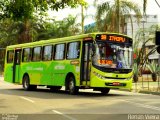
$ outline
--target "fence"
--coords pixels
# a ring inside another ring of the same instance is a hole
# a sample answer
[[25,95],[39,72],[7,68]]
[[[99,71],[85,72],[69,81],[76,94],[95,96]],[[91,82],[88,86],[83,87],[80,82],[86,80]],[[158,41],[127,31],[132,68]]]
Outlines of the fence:
[[157,80],[155,81],[152,80],[152,75],[150,74],[144,74],[140,77],[139,78],[138,82],[133,83],[133,89],[132,87],[133,91],[138,92],[143,91],[152,92],[156,92],[160,93],[160,71],[157,75]]

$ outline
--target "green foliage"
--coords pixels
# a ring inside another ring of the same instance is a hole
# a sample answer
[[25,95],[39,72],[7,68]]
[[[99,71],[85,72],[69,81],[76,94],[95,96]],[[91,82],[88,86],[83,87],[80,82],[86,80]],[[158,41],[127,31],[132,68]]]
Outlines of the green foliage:
[[2,12],[0,13],[1,19],[4,18],[10,18],[16,20],[22,20],[31,19],[33,17],[33,13],[38,11],[42,11],[45,12],[50,9],[55,10],[57,10],[62,9],[68,6],[73,7],[77,7],[75,6],[79,4],[84,5],[86,5],[86,2],[83,0],[51,0],[1,0],[0,5],[0,9]]
[[88,4],[84,1],[86,0],[48,0],[47,2],[49,6],[52,10],[57,10],[58,12],[58,9],[62,9],[66,7],[66,6],[70,6],[72,8],[77,7],[78,4],[80,4],[84,6]]
[[38,30],[39,35],[38,36],[38,40],[44,39],[55,38],[64,37],[73,35],[80,34],[81,30],[80,32],[80,24],[75,22],[77,21],[76,20],[77,18],[70,15],[66,18],[65,18],[61,21],[57,21],[53,20],[52,22],[46,22],[44,23],[42,28]]
[[140,67],[138,68],[143,69],[144,66],[148,60],[148,56],[152,54],[156,51],[156,47],[155,47],[147,53],[146,52],[146,44],[150,41],[148,40],[144,42],[143,41],[141,48],[137,49],[138,48],[134,48],[134,52],[137,56],[137,58],[133,61]]
[[148,64],[147,65],[148,69],[152,72],[150,73],[156,73],[156,75],[159,71],[160,73],[160,66],[153,61],[154,62],[152,62]]
[[[75,7],[80,4],[83,5],[84,5],[87,3],[83,0],[44,0],[1,0],[0,3],[0,20],[4,20],[9,19],[12,21],[16,21],[16,23],[14,23],[14,25],[18,23],[19,24],[15,27],[20,29],[16,29],[15,34],[18,36],[15,36],[17,39],[18,44],[19,43],[29,42],[34,41],[36,32],[34,28],[32,23],[34,18],[35,13],[39,13],[41,14],[45,13],[48,9],[57,10],[62,9],[68,6],[73,7]],[[9,44],[4,42],[9,42],[10,45],[10,43],[7,39],[7,41],[1,40],[2,41],[6,44],[4,45],[8,45]],[[17,42],[16,41],[11,40],[13,44]],[[7,32],[6,32],[10,37],[11,34]],[[13,30],[12,32],[14,33]]]
[[[139,9],[138,5],[133,2],[124,0],[114,0],[114,2],[105,2],[101,4],[97,5],[96,21],[98,30],[101,31],[105,32],[106,31],[115,32],[122,31],[120,32],[124,33],[124,29],[126,17],[130,18],[131,19],[132,12],[134,12],[137,16],[137,21],[139,22],[141,15],[140,9]],[[123,29],[119,30],[119,28],[120,27]],[[131,21],[132,23],[132,20]]]
[[138,65],[135,63],[133,66],[133,74],[138,76],[139,70]]
[[137,82],[138,80],[139,68],[137,64],[135,63],[133,66],[133,78],[134,82]]
[[[136,57],[135,61],[138,65],[138,67],[139,65],[142,69],[144,64],[145,66],[145,64],[148,60],[148,56],[152,54],[156,51],[156,46],[151,49],[147,54],[146,51],[146,47],[149,42],[150,42],[154,43],[155,41],[155,31],[156,31],[160,30],[160,26],[158,25],[153,25],[147,29],[139,29],[136,34],[134,41],[134,47],[133,45],[134,51],[134,52],[137,56],[137,59]],[[145,32],[145,37],[144,35]]]
[[16,1],[10,0],[5,0],[1,1],[1,6],[0,4],[2,12],[1,14],[1,18],[10,18],[14,20],[24,20],[32,18],[34,10],[34,5],[32,4],[32,0],[14,0]]
[[17,32],[18,28],[18,27],[16,23],[9,19],[4,19],[6,20],[1,20],[0,23],[0,48],[4,48],[8,45],[17,43],[17,38],[18,30]]
[[[23,35],[26,34],[26,31],[24,27],[25,24],[23,22],[19,21],[14,21],[9,19],[5,19],[0,21],[0,45],[1,49],[2,47],[4,48],[9,45],[14,44],[20,43],[22,40],[21,38],[24,37],[23,40],[23,42],[25,42],[24,40],[29,39],[31,40],[29,41],[36,41],[49,39],[53,38],[64,37],[73,35],[78,34],[80,34],[80,23],[76,23],[76,17],[70,15],[66,18],[65,18],[61,21],[52,20],[48,20],[48,18],[44,19],[44,18],[42,19],[37,16],[36,16],[31,20],[28,21],[30,25],[30,26],[27,30],[29,36]],[[28,37],[30,38],[25,38]]]
[[94,23],[90,24],[85,27],[85,33],[90,33],[98,31],[97,30],[97,29]]
[[160,66],[153,61],[152,62],[152,63],[147,64],[148,69],[151,71],[152,75],[152,80],[155,81],[157,80],[157,75],[160,71]]

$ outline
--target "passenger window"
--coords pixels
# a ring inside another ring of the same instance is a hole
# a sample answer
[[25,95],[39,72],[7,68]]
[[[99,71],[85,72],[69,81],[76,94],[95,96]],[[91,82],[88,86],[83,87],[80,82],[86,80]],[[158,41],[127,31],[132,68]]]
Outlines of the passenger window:
[[48,61],[52,59],[52,46],[50,45],[48,46],[44,46],[43,49],[43,59],[44,61]]
[[14,55],[14,50],[11,50],[7,51],[7,63],[13,63]]
[[65,44],[59,44],[55,46],[55,55],[54,53],[55,57],[54,59],[56,60],[60,60],[64,59],[64,55],[65,51],[64,53],[65,49]]
[[41,47],[37,47],[33,48],[33,59],[31,60],[36,61],[40,61],[41,59]]
[[67,58],[68,59],[75,59],[79,58],[80,52],[80,42],[73,42],[68,44]]
[[29,62],[31,59],[31,49],[30,48],[26,48],[24,49],[23,50],[23,56],[22,61],[25,62]]

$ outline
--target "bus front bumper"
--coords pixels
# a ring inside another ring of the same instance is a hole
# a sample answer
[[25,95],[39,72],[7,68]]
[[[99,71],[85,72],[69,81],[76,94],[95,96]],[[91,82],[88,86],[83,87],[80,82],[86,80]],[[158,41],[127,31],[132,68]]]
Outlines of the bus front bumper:
[[100,78],[95,76],[95,77],[91,79],[90,86],[91,87],[104,87],[114,89],[128,89],[128,90],[132,89],[132,82],[133,78],[119,80],[115,78],[116,79],[109,80],[111,79],[100,79]]

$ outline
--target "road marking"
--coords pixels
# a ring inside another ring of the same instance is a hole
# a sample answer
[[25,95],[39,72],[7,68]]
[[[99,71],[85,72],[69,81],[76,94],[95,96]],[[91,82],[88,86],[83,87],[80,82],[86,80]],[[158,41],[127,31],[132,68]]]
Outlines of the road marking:
[[68,118],[70,120],[77,120],[75,118],[71,117],[60,112],[56,110],[53,110],[51,111],[57,114],[62,115],[64,117]]
[[155,110],[160,111],[160,107],[153,106],[149,105],[141,104],[142,103],[137,103],[126,100],[120,100],[122,101],[130,103],[138,106],[151,109]]
[[33,103],[36,102],[28,98],[24,97],[19,97],[22,99],[29,101],[29,102]]

